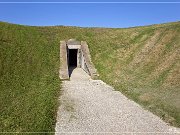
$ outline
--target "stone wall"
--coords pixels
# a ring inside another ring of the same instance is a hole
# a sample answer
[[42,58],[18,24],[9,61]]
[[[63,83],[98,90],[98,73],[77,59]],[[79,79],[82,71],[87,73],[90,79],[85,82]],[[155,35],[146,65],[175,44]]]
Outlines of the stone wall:
[[93,64],[91,60],[91,58],[88,46],[86,42],[85,41],[81,41],[81,51],[83,52],[84,60],[84,68],[83,68],[93,79],[97,78],[98,74],[97,75],[97,70],[96,70],[94,65]]
[[80,66],[87,74],[91,75],[85,60],[84,54],[82,50],[81,49],[80,58]]
[[67,46],[65,41],[60,41],[60,66],[59,75],[60,79],[65,80],[69,79],[68,67],[67,54]]

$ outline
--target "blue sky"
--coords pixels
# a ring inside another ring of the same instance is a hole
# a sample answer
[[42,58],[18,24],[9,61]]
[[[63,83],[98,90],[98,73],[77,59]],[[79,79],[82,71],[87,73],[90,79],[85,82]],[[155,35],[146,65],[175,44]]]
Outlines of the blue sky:
[[[16,3],[10,4],[0,3],[0,21],[2,21],[20,24],[29,25],[43,26],[56,25],[75,26],[90,27],[120,27],[120,28],[146,25],[162,23],[180,21],[180,5],[180,0],[173,0],[175,2],[179,2],[179,3],[172,3],[168,4],[166,3],[162,3],[144,4],[146,3],[136,4],[133,3],[129,4],[102,4],[104,3],[98,4],[94,3],[90,4],[83,4],[85,3],[77,4],[58,4],[56,3],[52,4],[42,3],[20,4]],[[0,2],[13,2],[17,1],[28,2],[26,1],[33,2],[50,2],[50,0],[5,0],[0,0]],[[126,2],[130,1],[135,2],[147,2],[147,0],[124,0]],[[108,2],[112,2],[109,0],[86,0],[85,2],[89,1]],[[158,2],[172,2],[172,0],[162,0],[158,0]],[[70,2],[74,2],[76,1],[80,2],[83,0],[67,0]],[[64,0],[51,0],[55,2],[61,2]],[[123,0],[112,0],[115,2],[122,2]],[[149,0],[149,2],[157,2],[157,0]]]

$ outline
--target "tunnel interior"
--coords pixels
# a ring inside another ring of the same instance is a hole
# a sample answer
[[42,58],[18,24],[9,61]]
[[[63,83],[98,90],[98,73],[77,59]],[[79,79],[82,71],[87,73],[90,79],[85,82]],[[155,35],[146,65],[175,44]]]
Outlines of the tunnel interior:
[[77,49],[69,49],[69,59],[68,66],[71,67],[77,67]]
[[77,66],[77,55],[78,49],[68,49],[68,64],[69,76],[71,76],[72,72]]

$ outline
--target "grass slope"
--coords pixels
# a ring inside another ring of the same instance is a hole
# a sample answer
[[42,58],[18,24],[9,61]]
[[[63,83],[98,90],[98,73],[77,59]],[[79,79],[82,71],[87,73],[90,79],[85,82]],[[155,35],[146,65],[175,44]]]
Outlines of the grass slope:
[[118,90],[153,112],[169,123],[176,126],[180,126],[180,83],[180,61],[179,57],[180,41],[180,22],[172,23],[148,26],[121,29],[99,28],[90,28],[68,27],[61,26],[45,27],[35,27],[15,25],[0,22],[0,91],[2,96],[0,102],[1,112],[1,125],[3,125],[1,131],[54,131],[55,117],[55,111],[57,108],[57,99],[59,88],[58,72],[59,64],[59,40],[67,40],[71,38],[75,38],[79,40],[84,40],[88,42],[92,59],[100,75],[100,79],[113,86]]
[[92,57],[95,64],[100,74],[100,78],[109,84],[115,87],[115,89],[120,91],[137,102],[142,105],[147,109],[150,110],[167,122],[175,126],[180,127],[180,60],[180,22],[176,23],[173,23],[161,25],[157,25],[145,27],[141,27],[126,29],[120,29],[104,30],[104,32],[100,34],[95,34],[95,41],[89,41]]
[[0,96],[0,126],[0,132],[40,132],[38,131],[45,132],[54,131],[55,117],[57,106],[57,96],[59,92],[60,86],[58,77],[59,59],[59,49],[58,42],[55,42],[55,40],[49,40],[50,36],[43,34],[38,28],[34,27],[30,27],[0,23]]

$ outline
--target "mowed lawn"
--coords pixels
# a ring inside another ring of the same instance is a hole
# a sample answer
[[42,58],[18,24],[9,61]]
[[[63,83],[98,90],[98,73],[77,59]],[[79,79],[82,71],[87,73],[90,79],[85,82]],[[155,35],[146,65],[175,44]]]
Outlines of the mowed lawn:
[[0,132],[45,132],[54,131],[55,118],[57,106],[57,99],[60,92],[60,81],[58,77],[59,61],[59,47],[55,40],[49,40],[49,37],[40,32],[36,27],[29,27],[25,26],[13,25],[5,23],[0,23],[0,116]]
[[155,114],[168,123],[174,126],[180,127],[180,22],[172,23],[148,26],[146,27],[138,27],[123,29],[94,29],[94,34],[90,41],[87,37],[87,39],[89,42],[91,54],[94,63],[100,75],[100,79],[113,86],[116,90],[120,91],[124,94]]
[[59,26],[47,27],[34,27],[11,24],[0,22],[0,108],[0,132],[54,132],[54,128],[56,120],[56,112],[58,105],[58,97],[61,93],[61,82],[58,76],[58,72],[60,64],[59,57],[59,41],[74,38],[78,40],[83,40],[88,42],[92,60],[100,75],[100,79],[113,86],[116,90],[120,91],[128,97],[132,99],[157,115],[170,124],[176,126],[180,126],[180,70],[180,22],[140,27],[128,28],[121,29],[115,28],[86,28]]

